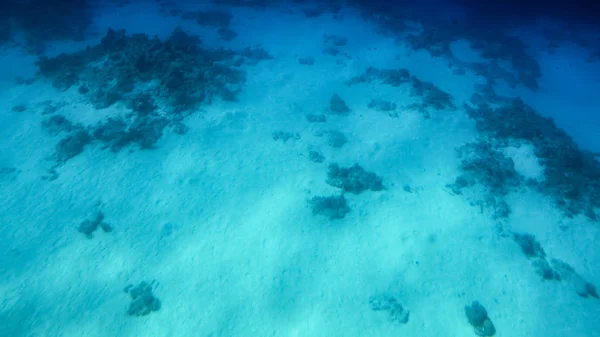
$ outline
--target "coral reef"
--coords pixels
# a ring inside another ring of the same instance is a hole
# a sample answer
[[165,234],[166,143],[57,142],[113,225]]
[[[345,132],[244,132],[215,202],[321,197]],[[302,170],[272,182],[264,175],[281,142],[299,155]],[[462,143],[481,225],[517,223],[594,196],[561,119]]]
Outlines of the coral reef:
[[[127,35],[125,31],[108,30],[100,43],[70,54],[61,54],[53,58],[41,57],[37,63],[40,77],[50,80],[57,89],[66,90],[77,85],[79,94],[96,109],[105,109],[119,102],[131,111],[130,115],[111,117],[85,129],[76,127],[75,132],[62,139],[57,146],[56,157],[58,163],[63,163],[81,153],[89,143],[98,142],[116,152],[135,143],[140,149],[152,149],[163,134],[167,126],[172,125],[175,133],[184,134],[187,130],[182,120],[196,111],[201,104],[208,104],[215,99],[233,100],[245,82],[245,72],[237,66],[243,62],[255,62],[271,58],[267,51],[249,48],[239,51],[222,49],[214,50],[202,48],[200,39],[178,28],[166,39],[151,38],[144,34]],[[69,121],[55,116],[45,122],[44,126],[50,133],[68,132]]]
[[485,189],[485,197],[477,203],[480,207],[489,207],[493,209],[493,218],[507,218],[510,214],[510,208],[504,199],[507,194],[521,186],[523,179],[515,169],[513,160],[507,157],[490,143],[486,141],[476,141],[478,142],[469,143],[456,150],[461,160],[460,169],[463,173],[455,179],[454,183],[446,185],[453,193],[458,195],[463,194],[464,189],[475,186],[479,186]]
[[86,237],[91,238],[93,233],[100,227],[103,231],[107,233],[112,232],[112,226],[104,221],[104,215],[100,210],[90,219],[88,219],[81,222],[78,228],[78,231],[86,236]]
[[475,184],[480,184],[488,188],[493,195],[499,196],[503,196],[507,194],[513,189],[521,185],[522,178],[515,169],[513,160],[507,157],[501,152],[495,149],[493,145],[485,141],[480,141],[469,143],[456,150],[461,159],[460,169],[465,173],[456,179],[453,189],[458,195],[463,187]]
[[[557,205],[567,216],[571,217],[582,214],[593,220],[597,220],[598,216],[596,209],[600,208],[600,163],[594,158],[593,154],[580,150],[572,138],[556,126],[552,120],[541,116],[535,110],[528,106],[520,99],[511,100],[497,95],[489,90],[473,97],[477,107],[465,106],[467,113],[475,120],[478,131],[488,138],[493,139],[497,147],[516,142],[526,143],[533,145],[535,154],[544,168],[544,179],[536,184],[539,191],[552,197]],[[501,106],[494,108],[483,101],[495,102]]]
[[[438,17],[445,17],[449,15],[443,12],[446,6],[428,6],[416,1],[408,3],[402,6],[394,6],[394,2],[379,2],[375,5],[369,2],[354,0],[350,0],[349,4],[354,6],[367,18],[391,36],[396,37],[398,44],[402,44],[415,51],[424,50],[433,56],[443,58],[454,64],[459,64],[463,67],[474,70],[488,68],[492,65],[502,63],[508,65],[506,70],[502,72],[479,72],[487,79],[488,83],[492,83],[506,74],[516,73],[513,85],[520,84],[532,90],[538,90],[538,80],[542,77],[541,69],[538,63],[530,54],[527,45],[510,30],[514,27],[492,24],[475,15],[458,20],[446,20],[432,19]],[[481,55],[482,60],[475,62],[463,62],[453,54],[451,44],[459,40],[467,41],[471,47]],[[482,27],[482,29],[472,29],[472,27]]]
[[[199,37],[189,35],[180,29],[175,29],[166,40],[151,38],[144,34],[127,35],[124,30],[117,31],[109,30],[99,44],[72,54],[62,54],[52,58],[41,57],[38,63],[40,75],[51,80],[55,87],[65,90],[74,85],[85,86],[84,95],[96,108],[106,108],[119,101],[134,107],[145,100],[149,111],[154,104],[149,97],[160,98],[175,114],[194,109],[200,103],[217,98],[232,100],[245,82],[245,73],[240,69],[225,64],[239,57],[252,60],[269,58],[269,55],[262,51],[251,49],[236,51],[222,49],[216,50],[203,49]],[[143,92],[137,90],[142,84],[146,84]],[[107,62],[99,62],[106,58]]]

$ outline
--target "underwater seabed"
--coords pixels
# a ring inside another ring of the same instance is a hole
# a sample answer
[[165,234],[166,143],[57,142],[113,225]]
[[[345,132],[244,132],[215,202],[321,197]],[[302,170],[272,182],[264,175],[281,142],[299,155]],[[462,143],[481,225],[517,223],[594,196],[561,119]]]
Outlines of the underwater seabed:
[[80,18],[75,29],[64,22],[20,20],[27,8],[13,7],[10,35],[0,35],[0,112],[0,336],[518,336],[600,336],[598,322],[600,182],[598,100],[594,99],[600,67],[600,54],[591,41],[599,33],[551,22],[491,33],[421,17],[420,10],[387,13],[360,3],[237,1],[195,4],[158,1],[61,8]]

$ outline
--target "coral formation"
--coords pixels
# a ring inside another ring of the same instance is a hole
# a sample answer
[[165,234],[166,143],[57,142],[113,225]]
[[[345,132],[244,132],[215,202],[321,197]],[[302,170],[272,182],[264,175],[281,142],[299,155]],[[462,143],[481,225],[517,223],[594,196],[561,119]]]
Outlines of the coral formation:
[[[97,141],[116,152],[132,144],[142,149],[151,149],[162,136],[167,126],[172,125],[175,132],[182,134],[187,131],[181,120],[196,111],[201,104],[207,104],[215,99],[234,100],[245,81],[245,72],[239,68],[240,62],[255,62],[272,58],[265,50],[247,48],[240,51],[222,49],[214,50],[202,48],[200,39],[178,28],[166,39],[151,38],[144,34],[127,35],[124,30],[109,30],[98,44],[70,54],[61,54],[51,58],[42,56],[37,63],[40,76],[51,81],[57,89],[66,90],[74,86],[78,87],[78,93],[96,109],[104,109],[120,102],[132,112],[127,116],[117,116],[109,118],[85,129],[79,128],[61,140],[57,146],[56,157],[58,163],[63,163],[80,154],[89,143]],[[44,123],[50,133],[68,132],[69,122],[57,117],[53,117]]]
[[[540,182],[532,182],[539,191],[552,197],[557,205],[567,216],[571,217],[582,214],[593,220],[597,220],[598,216],[596,209],[600,208],[600,163],[594,158],[593,154],[580,150],[572,138],[556,126],[552,120],[541,116],[532,108],[527,105],[520,99],[511,100],[497,95],[489,90],[472,98],[477,107],[465,106],[467,113],[475,120],[478,131],[487,137],[493,140],[497,147],[516,142],[531,144],[534,148],[534,152],[544,169],[544,179]],[[484,101],[495,102],[501,106],[494,108]]]

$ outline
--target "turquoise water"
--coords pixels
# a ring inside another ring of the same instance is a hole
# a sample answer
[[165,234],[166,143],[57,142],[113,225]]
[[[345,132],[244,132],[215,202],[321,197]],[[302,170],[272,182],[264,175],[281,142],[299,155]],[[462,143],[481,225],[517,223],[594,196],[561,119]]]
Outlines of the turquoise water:
[[571,12],[568,17],[530,7],[515,12],[469,4],[349,1],[238,1],[192,2],[5,2],[0,8],[0,337],[45,336],[598,336],[600,236],[600,125],[598,28]]

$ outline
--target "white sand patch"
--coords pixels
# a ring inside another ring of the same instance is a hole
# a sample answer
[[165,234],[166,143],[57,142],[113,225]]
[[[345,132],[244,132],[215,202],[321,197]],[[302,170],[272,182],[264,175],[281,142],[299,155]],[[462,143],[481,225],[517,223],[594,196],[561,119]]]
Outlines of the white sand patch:
[[533,150],[535,150],[531,144],[523,143],[518,146],[510,146],[504,149],[504,154],[513,160],[515,169],[520,175],[527,179],[532,179],[540,182],[544,180],[544,167],[540,163]]

